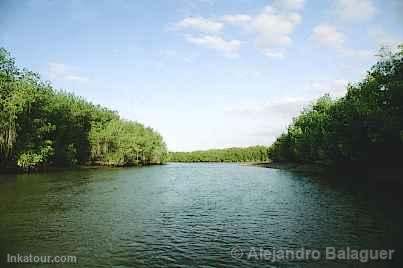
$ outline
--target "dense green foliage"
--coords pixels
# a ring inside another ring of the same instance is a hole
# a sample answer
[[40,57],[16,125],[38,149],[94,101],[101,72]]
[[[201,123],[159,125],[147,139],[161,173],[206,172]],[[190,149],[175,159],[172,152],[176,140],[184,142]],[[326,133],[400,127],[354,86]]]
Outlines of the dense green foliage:
[[268,148],[263,146],[251,146],[253,147],[238,148],[216,149],[207,150],[203,151],[183,152],[171,152],[169,155],[169,160],[172,162],[260,162],[268,160]]
[[19,166],[24,169],[29,170],[51,165],[65,166],[69,165],[91,163],[120,166],[138,164],[148,164],[164,162],[167,155],[166,146],[161,136],[150,128],[146,128],[139,123],[121,120],[116,112],[92,104],[79,97],[66,92],[57,91],[48,83],[41,81],[38,75],[26,70],[22,70],[16,67],[14,60],[5,49],[0,49],[0,164],[2,168]]
[[93,159],[109,165],[126,165],[127,163],[140,164],[145,164],[160,163],[166,160],[167,154],[166,147],[161,136],[150,128],[144,128],[141,124],[125,121],[113,119],[105,124],[99,125],[97,124],[90,133],[91,157]]
[[27,70],[17,68],[13,59],[6,50],[0,48],[0,168],[15,167],[30,170],[52,165],[65,166],[80,164],[96,164],[118,166],[161,163],[167,160],[174,162],[247,162],[268,160],[331,164],[400,165],[403,158],[403,47],[399,46],[399,52],[392,53],[387,50],[381,50],[379,62],[372,67],[363,81],[354,85],[349,85],[345,96],[334,101],[329,95],[323,96],[301,113],[288,128],[287,132],[278,137],[271,147],[257,146],[242,148],[214,149],[203,151],[167,153],[162,137],[157,132],[138,123],[122,120],[117,113],[100,106],[91,104],[83,99],[69,93],[55,90],[49,83],[41,81],[38,75]]
[[302,112],[288,128],[287,132],[281,135],[269,149],[269,157],[274,161],[309,162],[328,164],[339,164],[388,165],[400,165],[403,158],[403,47],[399,46],[400,52],[392,53],[385,49],[381,50],[379,62],[372,67],[363,81],[355,85],[349,85],[345,96],[334,101],[328,96],[323,97]]

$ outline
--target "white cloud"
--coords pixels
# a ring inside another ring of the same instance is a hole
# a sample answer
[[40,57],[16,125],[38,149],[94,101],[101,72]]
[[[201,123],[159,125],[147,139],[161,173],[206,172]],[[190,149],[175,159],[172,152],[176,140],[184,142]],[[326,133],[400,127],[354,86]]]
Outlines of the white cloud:
[[284,58],[286,53],[285,50],[286,49],[277,49],[263,48],[262,51],[264,55],[270,58],[275,58],[280,59]]
[[286,50],[285,47],[291,44],[292,40],[291,36],[297,26],[301,21],[301,16],[297,11],[303,8],[304,1],[300,0],[290,0],[280,1],[278,0],[267,6],[260,12],[253,16],[244,15],[240,14],[236,15],[230,15],[224,16],[226,22],[239,25],[248,30],[256,34],[256,44],[259,50],[265,55],[272,58],[284,58],[286,54]]
[[377,43],[378,47],[382,47],[384,46],[388,47],[393,50],[392,51],[396,50],[398,45],[402,43],[403,43],[403,39],[399,39],[398,37],[392,35],[381,28],[380,27],[376,27],[374,28],[369,29],[368,33],[371,38]]
[[345,39],[345,35],[337,30],[336,28],[327,24],[321,24],[314,27],[312,35],[312,38],[320,44],[328,47],[332,47],[337,49],[341,49],[344,47]]
[[337,0],[335,7],[335,12],[338,18],[343,21],[348,22],[361,22],[366,21],[373,17],[376,14],[377,10],[373,3],[369,0]]
[[201,17],[188,17],[175,24],[175,29],[192,29],[208,33],[216,33],[222,30],[223,26],[224,26],[223,23],[211,20],[206,19]]
[[343,33],[338,31],[335,27],[330,25],[326,23],[322,23],[314,27],[311,37],[316,42],[320,45],[325,47],[329,47],[337,50],[341,55],[366,59],[371,57],[374,55],[374,51],[364,50],[359,50],[350,48],[345,45],[346,39],[346,35]]
[[191,43],[209,48],[217,50],[223,52],[228,56],[230,57],[234,57],[238,56],[239,48],[240,50],[241,42],[238,40],[230,40],[228,41],[222,38],[222,37],[210,35],[205,35],[198,37],[190,36],[186,36],[186,40]]
[[85,77],[72,72],[70,67],[66,65],[61,63],[49,62],[48,65],[48,70],[49,78],[52,80],[61,80],[70,81],[83,82],[87,82],[90,80],[89,79]]
[[299,115],[302,110],[313,100],[309,98],[299,97],[288,97],[286,98],[277,98],[264,103],[260,102],[245,104],[239,104],[233,107],[226,108],[224,111],[229,116],[235,117],[238,124],[241,122],[257,122],[258,126],[244,134],[247,139],[250,140],[255,141],[255,143],[267,144],[271,144],[275,139],[279,135],[287,129],[287,125],[291,123],[293,118]]
[[346,92],[348,81],[344,79],[335,79],[333,80],[316,80],[306,81],[302,87],[304,90],[305,94],[299,96],[275,98],[265,103],[249,103],[246,105],[239,105],[235,107],[230,107],[225,109],[225,112],[233,114],[251,116],[257,116],[261,115],[271,120],[282,122],[289,120],[296,116],[307,106],[325,94],[330,94],[331,97],[336,98],[343,96]]
[[258,47],[263,49],[267,48],[271,48],[277,46],[283,46],[291,44],[292,40],[290,36],[293,32],[295,28],[301,21],[301,17],[298,13],[292,12],[286,12],[280,11],[269,6],[265,8],[263,12],[262,12],[253,19],[252,24],[253,29],[257,32],[258,36]]
[[359,59],[369,59],[373,57],[376,53],[376,52],[372,50],[358,49],[346,48],[345,46],[345,48],[340,51],[340,52],[343,56],[354,57],[358,58]]
[[320,97],[327,93],[329,93],[331,97],[342,97],[346,92],[346,87],[348,82],[344,79],[335,79],[333,80],[320,80],[302,81],[301,88],[304,92],[303,94],[287,97],[280,97],[274,98],[266,102],[261,102],[257,100],[252,102],[240,103],[231,107],[224,109],[224,112],[231,116],[236,117],[237,122],[249,122],[251,121],[258,122],[258,127],[256,127],[254,131],[247,133],[248,137],[253,140],[264,136],[270,144],[278,135],[286,130],[288,125],[292,122],[292,119],[299,115],[303,110],[305,108],[312,104]]
[[304,0],[275,0],[272,4],[265,7],[262,11],[255,15],[241,14],[229,14],[222,16],[221,21],[208,20],[200,17],[189,17],[175,24],[175,29],[183,29],[192,28],[206,33],[215,34],[216,36],[207,35],[201,38],[189,37],[186,38],[189,42],[214,48],[225,51],[229,51],[233,54],[239,50],[240,44],[239,40],[226,41],[217,35],[223,28],[225,24],[229,24],[236,25],[256,34],[256,44],[263,54],[272,58],[284,58],[286,54],[285,47],[291,44],[292,40],[291,36],[294,31],[296,26],[301,22],[301,16],[298,12],[303,8]]
[[308,81],[305,86],[306,89],[309,95],[312,96],[312,100],[316,98],[314,96],[318,97],[323,95],[326,94],[330,94],[330,96],[338,98],[344,96],[347,91],[347,87],[348,81],[344,79],[336,79],[332,80],[316,80]]
[[242,14],[227,14],[221,17],[220,21],[209,20],[201,17],[188,17],[175,24],[175,29],[195,29],[210,34],[203,37],[187,37],[186,40],[195,44],[203,45],[225,51],[231,51],[231,55],[239,50],[240,44],[239,40],[226,41],[218,34],[226,24],[236,25],[256,34],[256,44],[259,50],[265,55],[271,58],[276,58],[280,59],[285,57],[286,53],[285,47],[291,44],[292,40],[291,36],[294,31],[296,26],[301,22],[301,16],[298,12],[303,8],[304,0],[274,0],[272,4],[267,6],[260,12],[254,15]]
[[252,17],[248,15],[242,14],[237,14],[233,15],[224,15],[222,18],[223,21],[227,23],[234,24],[242,24],[250,22],[252,19]]
[[273,120],[281,122],[285,121],[290,120],[301,112],[303,108],[311,102],[314,99],[310,97],[288,97],[286,98],[275,99],[262,104],[255,104],[246,106],[242,106],[226,108],[224,112],[231,113],[241,115],[252,116],[256,116],[260,115],[263,116],[267,116],[269,120]]
[[281,9],[290,10],[299,10],[303,8],[304,4],[304,0],[275,0],[272,4],[273,7]]

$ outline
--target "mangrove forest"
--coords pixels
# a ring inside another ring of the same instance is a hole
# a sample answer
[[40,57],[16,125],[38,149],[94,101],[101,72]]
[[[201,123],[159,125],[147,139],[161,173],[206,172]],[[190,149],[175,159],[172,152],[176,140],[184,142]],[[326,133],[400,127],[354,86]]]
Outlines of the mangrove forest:
[[302,113],[289,125],[288,130],[279,137],[269,149],[269,158],[274,161],[281,162],[315,163],[329,165],[334,165],[385,166],[397,166],[402,165],[403,153],[403,45],[394,53],[387,49],[381,49],[378,56],[379,60],[368,72],[364,80],[356,84],[349,84],[345,96],[334,100],[328,95],[323,96],[310,106],[304,109]]
[[25,69],[21,69],[16,66],[15,61],[3,47],[0,51],[0,162],[1,168],[18,168],[28,170],[39,169],[50,166],[70,166],[78,164],[90,164],[114,166],[143,165],[162,163],[166,160],[167,150],[162,136],[154,130],[139,123],[121,119],[117,112],[89,102],[68,92],[56,90],[49,82],[42,81],[39,75]]
[[183,152],[172,152],[168,155],[171,162],[263,162],[268,161],[268,147],[262,146],[250,146],[252,147],[238,148],[213,149],[201,151]]

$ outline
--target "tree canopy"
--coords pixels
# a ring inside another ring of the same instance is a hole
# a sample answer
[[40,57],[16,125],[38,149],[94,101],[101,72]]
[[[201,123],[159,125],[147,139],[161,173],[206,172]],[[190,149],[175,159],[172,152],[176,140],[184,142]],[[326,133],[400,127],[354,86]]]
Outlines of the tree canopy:
[[38,74],[17,67],[14,60],[5,49],[0,48],[0,167],[18,167],[28,170],[49,166],[68,166],[78,164],[94,164],[115,166],[156,164],[167,161],[178,162],[244,162],[273,160],[280,161],[332,164],[346,163],[355,164],[400,165],[403,157],[403,47],[399,45],[399,51],[392,53],[386,49],[381,50],[378,61],[368,72],[364,80],[356,84],[348,84],[346,96],[334,100],[328,95],[321,97],[295,118],[288,128],[270,147],[256,146],[240,148],[215,149],[203,151],[167,153],[166,146],[161,135],[154,130],[139,123],[121,119],[117,113],[99,105],[95,105],[70,93],[54,89],[50,83],[42,81]]
[[169,155],[169,160],[173,162],[260,162],[268,160],[268,147],[262,146],[250,146],[252,147],[238,148],[214,149],[201,151],[185,152],[171,152]]
[[117,113],[101,106],[93,104],[70,93],[54,89],[48,82],[43,82],[37,74],[17,67],[14,60],[5,49],[0,48],[0,164],[2,168],[17,166],[26,170],[36,169],[52,165],[61,166],[66,166],[78,164],[94,164],[120,166],[129,165],[143,165],[165,162],[167,155],[166,146],[161,135],[152,129],[135,122],[122,120]]
[[392,53],[386,49],[382,49],[379,54],[380,59],[369,71],[362,82],[348,85],[346,96],[334,101],[327,95],[318,100],[299,115],[288,128],[287,132],[278,137],[269,150],[269,157],[274,161],[309,162],[328,164],[333,165],[343,163],[369,165],[400,165],[403,158],[403,46],[399,46],[399,52]]

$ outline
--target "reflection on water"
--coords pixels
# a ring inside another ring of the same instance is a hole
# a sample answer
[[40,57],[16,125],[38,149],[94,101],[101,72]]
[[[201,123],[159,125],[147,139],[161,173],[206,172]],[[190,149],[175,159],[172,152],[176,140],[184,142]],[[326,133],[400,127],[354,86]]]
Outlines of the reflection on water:
[[[79,267],[243,267],[247,266],[268,267],[306,266],[311,267],[388,267],[389,262],[375,262],[365,263],[327,260],[303,261],[292,260],[273,262],[266,260],[246,259],[246,253],[253,247],[266,250],[311,248],[322,250],[327,247],[376,248],[392,248],[401,253],[402,223],[399,209],[379,200],[377,195],[368,191],[291,173],[286,171],[226,164],[171,164],[144,168],[85,170],[24,175],[2,176],[0,182],[0,241],[1,265],[5,262],[7,254],[60,255],[77,255]],[[244,254],[240,259],[230,256],[233,248],[240,249]]]

